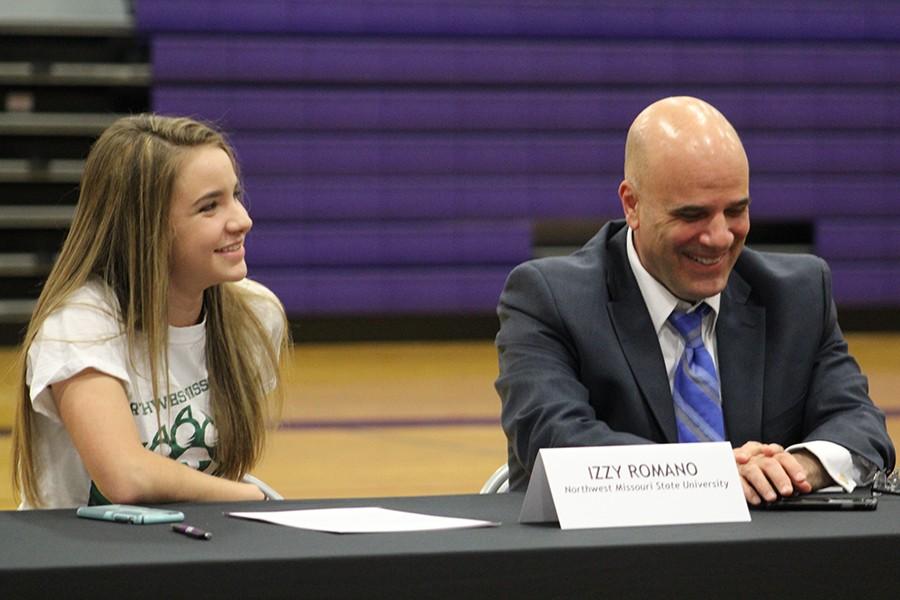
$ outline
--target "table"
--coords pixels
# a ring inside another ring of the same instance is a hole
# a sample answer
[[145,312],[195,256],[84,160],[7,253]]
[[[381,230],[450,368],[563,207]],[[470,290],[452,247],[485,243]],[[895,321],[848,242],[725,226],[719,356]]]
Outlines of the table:
[[[883,496],[875,512],[752,512],[751,523],[601,529],[561,531],[556,524],[524,525],[516,522],[523,494],[507,494],[368,499],[288,501],[281,503],[175,504],[186,516],[185,522],[213,532],[211,541],[200,541],[170,532],[169,525],[135,526],[75,518],[74,510],[0,512],[0,597],[5,598],[219,598],[596,598],[739,598],[802,597],[848,595],[861,599],[900,598],[900,496]],[[315,508],[340,506],[375,506],[440,515],[476,518],[503,522],[498,528],[416,533],[343,535],[314,532],[225,517],[224,511]]]

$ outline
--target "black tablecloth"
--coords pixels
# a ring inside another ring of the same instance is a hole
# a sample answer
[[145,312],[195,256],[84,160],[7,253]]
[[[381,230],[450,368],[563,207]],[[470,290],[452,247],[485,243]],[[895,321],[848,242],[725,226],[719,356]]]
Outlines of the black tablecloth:
[[[778,597],[845,596],[865,598],[900,598],[900,497],[884,496],[875,512],[752,512],[751,523],[601,529],[561,531],[556,524],[524,525],[517,522],[523,494],[436,497],[171,505],[185,512],[185,522],[213,532],[212,541],[195,540],[172,532],[169,525],[136,526],[75,518],[74,510],[0,512],[0,598],[55,597],[182,598],[530,598]],[[344,535],[315,532],[225,517],[227,511],[336,507],[341,506],[376,506],[431,514],[501,521],[501,527],[437,532]]]

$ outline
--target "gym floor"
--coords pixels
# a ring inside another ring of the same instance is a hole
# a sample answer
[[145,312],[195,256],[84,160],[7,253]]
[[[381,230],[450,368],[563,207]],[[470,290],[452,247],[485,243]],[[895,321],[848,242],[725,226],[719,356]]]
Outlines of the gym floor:
[[[473,493],[506,457],[505,439],[499,424],[500,403],[492,385],[497,373],[496,353],[490,341],[456,342],[297,344],[290,361],[281,425],[271,436],[267,453],[253,473],[290,498],[365,497]],[[896,447],[900,444],[900,333],[848,333],[849,347],[869,377],[871,398],[888,414],[888,427]],[[14,417],[14,348],[0,349],[0,509],[14,509],[10,485],[10,432]]]

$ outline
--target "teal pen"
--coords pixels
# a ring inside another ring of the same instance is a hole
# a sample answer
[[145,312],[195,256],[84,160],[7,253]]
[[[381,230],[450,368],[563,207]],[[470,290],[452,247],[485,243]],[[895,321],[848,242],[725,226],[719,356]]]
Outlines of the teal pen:
[[184,524],[179,523],[172,525],[172,530],[176,532],[195,539],[206,540],[211,540],[212,534],[199,528]]

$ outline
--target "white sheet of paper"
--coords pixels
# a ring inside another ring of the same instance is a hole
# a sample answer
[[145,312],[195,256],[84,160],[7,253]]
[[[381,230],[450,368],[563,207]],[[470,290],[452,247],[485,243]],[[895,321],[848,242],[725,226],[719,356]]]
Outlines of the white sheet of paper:
[[498,526],[499,523],[479,520],[428,515],[375,507],[350,507],[340,508],[253,512],[230,512],[229,516],[238,518],[262,521],[291,527],[335,533],[358,533],[403,532],[459,529]]

